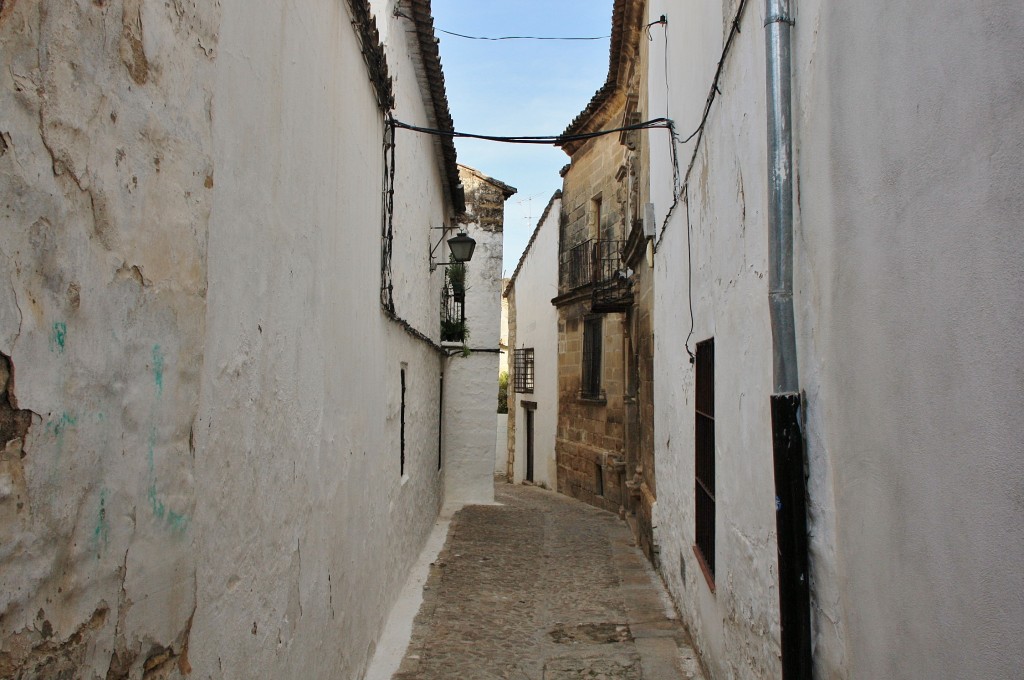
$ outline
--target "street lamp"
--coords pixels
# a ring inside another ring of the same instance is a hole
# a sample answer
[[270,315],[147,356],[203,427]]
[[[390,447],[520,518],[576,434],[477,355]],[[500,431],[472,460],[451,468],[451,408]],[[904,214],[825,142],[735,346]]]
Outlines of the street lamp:
[[[444,238],[444,233],[435,246],[430,249],[430,268],[432,272],[439,266],[447,266],[451,264],[462,263],[470,261],[474,252],[476,244],[475,240],[464,231],[459,233],[455,236],[447,240],[451,253],[452,262],[445,262],[439,263],[434,260],[434,253]],[[436,229],[441,229],[446,231],[448,227],[433,227]]]

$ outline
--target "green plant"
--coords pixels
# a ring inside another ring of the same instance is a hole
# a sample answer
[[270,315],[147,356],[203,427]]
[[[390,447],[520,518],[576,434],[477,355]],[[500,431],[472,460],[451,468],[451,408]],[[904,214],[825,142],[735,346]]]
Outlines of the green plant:
[[464,321],[456,319],[441,319],[441,340],[447,342],[465,342],[468,338],[468,331]]
[[453,294],[458,300],[462,300],[467,289],[465,284],[466,278],[466,268],[464,263],[456,263],[452,257],[446,271],[447,279]]
[[509,374],[506,370],[499,373],[498,388],[498,408],[497,412],[500,414],[508,414],[508,396]]

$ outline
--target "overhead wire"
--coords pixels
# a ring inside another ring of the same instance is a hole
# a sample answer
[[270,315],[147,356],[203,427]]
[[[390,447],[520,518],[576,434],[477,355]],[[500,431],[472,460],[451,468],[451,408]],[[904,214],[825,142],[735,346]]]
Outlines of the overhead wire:
[[466,39],[486,41],[528,40],[555,41],[592,41],[609,39],[611,35],[598,36],[576,37],[538,36],[503,36],[493,37],[468,35],[442,29],[435,27],[435,31],[449,35]]
[[[451,138],[463,138],[514,144],[559,145],[573,141],[583,141],[606,135],[638,130],[667,129],[670,137],[669,148],[673,174],[673,199],[654,244],[655,253],[659,249],[668,226],[681,200],[686,202],[687,255],[690,285],[688,285],[690,328],[684,345],[692,363],[695,356],[688,346],[694,331],[692,287],[692,241],[689,197],[689,182],[714,101],[721,92],[719,85],[728,55],[736,35],[740,33],[740,23],[748,0],[740,0],[719,60],[698,126],[684,139],[677,134],[673,120],[669,117],[668,22],[665,16],[645,26],[651,40],[650,28],[656,25],[664,25],[665,49],[666,115],[636,124],[572,135],[520,135],[506,136],[470,133],[411,125],[390,117],[388,123],[392,128]],[[509,36],[490,38],[460,34],[435,28],[439,32],[469,39],[492,40],[531,39],[587,39],[591,40],[600,38],[548,38],[533,36]],[[677,146],[696,140],[685,174],[680,172]],[[409,18],[396,9],[395,15]]]
[[[609,39],[611,35],[593,36],[536,36],[530,35],[492,36],[480,36],[465,34],[447,30],[434,26],[433,31],[469,40],[492,41],[527,40],[556,41],[592,41]],[[411,20],[413,19],[396,7],[393,15]]]
[[556,145],[573,141],[582,141],[606,135],[638,130],[663,128],[672,131],[674,127],[673,121],[667,118],[658,118],[635,124],[585,133],[566,135],[538,135],[534,136],[522,135],[506,136],[472,133],[416,126],[394,119],[390,123],[394,127],[442,137],[476,139],[501,143],[547,145]]
[[[695,322],[693,311],[692,270],[692,236],[689,183],[696,161],[713,103],[721,92],[719,85],[735,36],[740,33],[740,23],[748,0],[740,0],[720,56],[698,127],[688,136],[681,140],[673,131],[671,150],[673,173],[673,200],[664,219],[658,236],[654,244],[654,251],[657,252],[664,238],[666,230],[680,201],[685,201],[687,238],[688,286],[688,296],[690,323],[690,329],[685,342],[685,348],[692,364],[695,360],[695,356],[689,345],[694,332]],[[685,173],[680,181],[678,169],[677,145],[688,143],[695,140],[689,163]],[[666,98],[666,119],[669,115],[668,26],[665,21],[665,46],[664,50]]]

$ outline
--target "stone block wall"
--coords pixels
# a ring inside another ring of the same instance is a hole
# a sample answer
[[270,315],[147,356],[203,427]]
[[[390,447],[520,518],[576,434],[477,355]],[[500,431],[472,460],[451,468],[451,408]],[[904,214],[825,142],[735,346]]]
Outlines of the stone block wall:
[[602,349],[601,386],[604,396],[601,400],[581,397],[584,319],[589,309],[589,297],[583,297],[560,308],[559,333],[558,427],[556,439],[557,475],[557,490],[598,507],[617,512],[625,502],[624,467],[616,464],[624,459],[624,425],[623,314],[604,314],[602,329]]

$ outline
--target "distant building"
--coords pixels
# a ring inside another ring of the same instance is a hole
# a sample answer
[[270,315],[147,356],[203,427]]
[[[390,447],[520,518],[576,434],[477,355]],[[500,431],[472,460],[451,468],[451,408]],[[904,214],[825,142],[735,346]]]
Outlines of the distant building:
[[557,294],[559,217],[561,212],[561,192],[556,192],[549,201],[505,289],[504,298],[508,301],[510,353],[512,357],[508,401],[508,444],[505,458],[507,479],[515,484],[526,480],[554,490],[557,478],[555,448],[558,406],[557,312],[549,301]]
[[644,133],[633,131],[577,140],[572,136],[639,123],[643,118],[645,69],[644,2],[636,0],[619,0],[614,4],[611,57],[607,82],[565,132],[562,147],[572,159],[564,171],[559,239],[558,294],[552,301],[558,312],[559,401],[556,446],[559,491],[628,517],[649,556],[654,556],[651,525],[656,499],[653,451],[652,363],[653,346],[650,340],[651,279],[643,221],[647,171]]
[[[471,262],[461,267],[448,266],[442,300],[442,325],[451,328],[454,321],[462,330],[458,337],[449,337],[445,345],[450,355],[445,369],[443,399],[446,418],[454,426],[443,428],[444,450],[449,467],[446,477],[446,498],[447,502],[488,503],[494,500],[494,472],[497,444],[495,429],[497,405],[497,375],[500,353],[504,203],[517,190],[468,166],[459,165],[459,175],[465,191],[466,213],[455,220],[458,226],[476,241],[476,248]],[[457,289],[453,287],[452,273],[461,269],[462,280]]]

